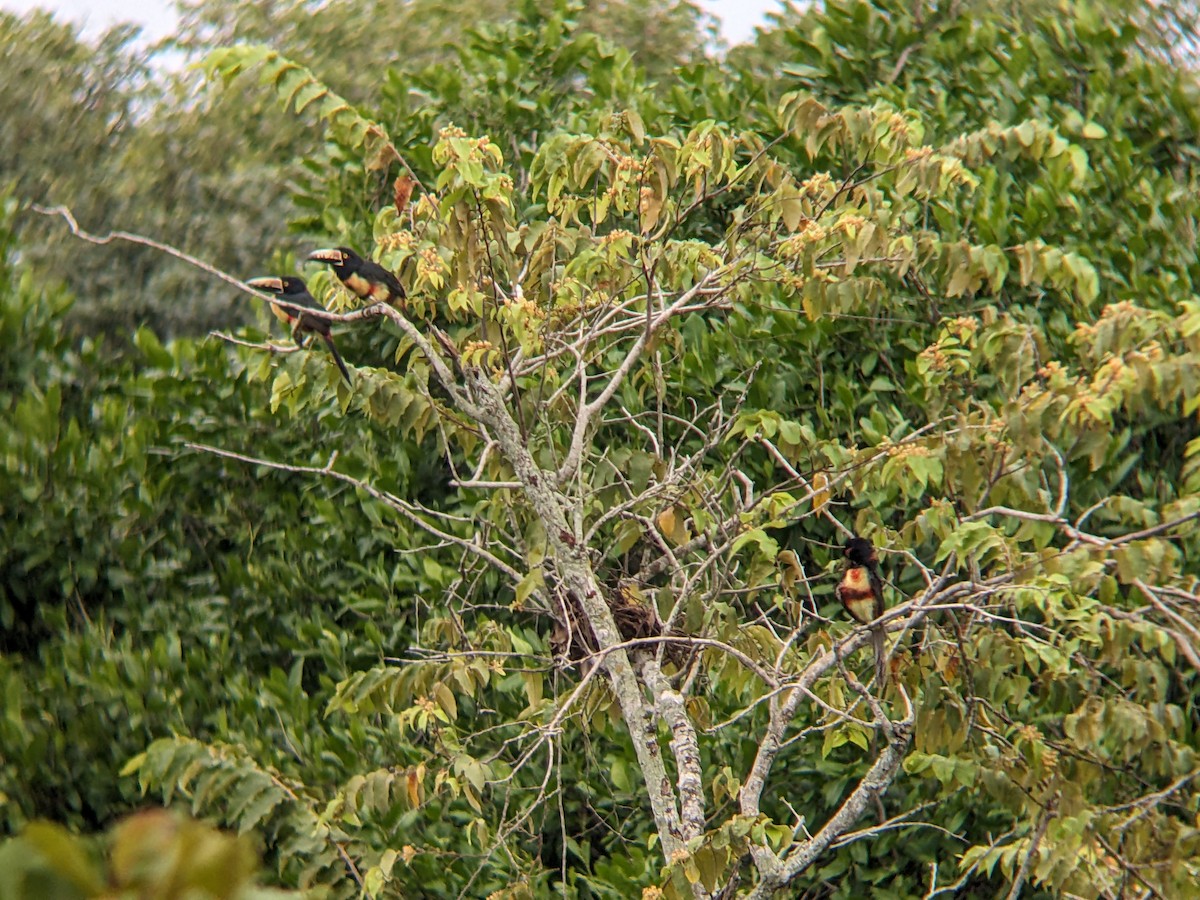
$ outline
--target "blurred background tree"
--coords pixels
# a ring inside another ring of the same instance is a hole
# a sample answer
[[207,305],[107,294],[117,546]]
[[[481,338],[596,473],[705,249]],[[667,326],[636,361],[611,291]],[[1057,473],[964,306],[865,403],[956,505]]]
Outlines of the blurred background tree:
[[[76,29],[38,11],[24,17],[0,11],[0,34],[12,51],[0,63],[5,129],[0,181],[13,183],[21,200],[71,206],[84,226],[98,232],[121,229],[148,234],[249,278],[286,238],[296,214],[289,187],[320,154],[323,136],[269,104],[259,91],[207,83],[187,67],[217,46],[262,40],[317,71],[338,92],[370,109],[384,89],[406,94],[412,110],[428,101],[453,104],[443,115],[488,108],[485,83],[458,97],[421,96],[429,81],[459,68],[476,35],[523,20],[527,24],[553,12],[553,3],[350,2],[181,3],[180,33],[148,52],[133,26],[118,27],[89,42]],[[81,247],[46,222],[21,217],[22,253],[42,277],[61,280],[80,298],[70,317],[84,333],[127,334],[139,324],[151,324],[164,335],[199,334],[244,317],[224,287],[201,280],[175,261],[147,249],[127,246]],[[583,5],[570,12],[574,27],[595,32],[628,52],[658,78],[671,79],[679,67],[702,60],[716,33],[715,23],[689,2],[635,1]],[[562,60],[555,88],[561,96],[571,60]],[[503,122],[504,110],[482,116],[493,128]],[[523,62],[510,52],[509,66]],[[534,69],[526,77],[546,77]]]

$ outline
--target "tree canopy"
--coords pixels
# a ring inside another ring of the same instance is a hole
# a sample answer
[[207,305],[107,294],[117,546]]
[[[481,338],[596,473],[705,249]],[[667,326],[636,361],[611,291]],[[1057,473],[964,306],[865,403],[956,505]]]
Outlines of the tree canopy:
[[[131,819],[92,839],[65,832],[103,829],[149,797],[256,837],[275,885],[335,897],[686,897],[1189,896],[1200,876],[1198,752],[1200,489],[1200,303],[1195,292],[1200,106],[1186,51],[1187,9],[1152,14],[1109,2],[931,3],[843,0],[781,12],[753,43],[709,59],[700,15],[690,4],[499,3],[464,30],[460,8],[342,2],[335,4],[191,4],[180,45],[202,54],[203,104],[169,103],[137,127],[139,161],[157,157],[151,135],[212,133],[206,110],[258,110],[229,133],[245,150],[236,165],[291,176],[229,211],[271,210],[271,220],[181,271],[238,310],[213,338],[164,340],[143,326],[128,341],[66,329],[72,301],[23,245],[50,241],[178,267],[194,249],[158,220],[17,207],[73,199],[18,179],[2,276],[4,569],[0,788],[16,897],[54,877],[93,897],[98,872],[137,890],[122,861],[179,840],[232,861],[212,896],[258,896],[245,846],[177,818]],[[354,379],[348,387],[323,349],[272,337],[249,275],[301,273],[324,305]],[[853,623],[834,597],[849,535],[876,546],[885,582],[886,667],[874,678],[870,628]],[[404,304],[364,304],[306,252],[341,244],[373,257],[404,282]],[[219,191],[171,228],[200,231],[224,215]],[[419,20],[436,37],[396,60]],[[204,881],[202,866],[153,876]]]

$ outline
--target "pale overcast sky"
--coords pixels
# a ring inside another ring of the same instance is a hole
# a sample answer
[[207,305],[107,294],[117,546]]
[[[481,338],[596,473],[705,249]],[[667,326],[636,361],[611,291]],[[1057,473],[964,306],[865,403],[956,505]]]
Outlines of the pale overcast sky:
[[[173,4],[168,0],[0,0],[0,7],[21,13],[35,7],[50,9],[62,17],[73,19],[97,30],[119,21],[131,21],[142,25],[149,40],[154,40],[171,32],[175,19]],[[730,45],[750,39],[756,25],[763,24],[766,11],[779,9],[780,0],[695,0],[699,5],[722,21],[722,34]]]

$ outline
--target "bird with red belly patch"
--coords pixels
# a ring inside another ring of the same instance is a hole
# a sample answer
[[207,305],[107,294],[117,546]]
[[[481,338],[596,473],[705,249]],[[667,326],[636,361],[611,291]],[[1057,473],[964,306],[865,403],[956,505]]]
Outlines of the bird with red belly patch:
[[[864,538],[853,536],[845,544],[844,551],[847,561],[847,567],[835,591],[835,596],[855,621],[865,625],[881,617],[885,610],[881,579],[875,549],[872,543]],[[881,625],[871,627],[875,658],[875,670],[877,683],[882,687],[884,671],[885,633]]]
[[315,250],[307,259],[328,264],[342,283],[359,298],[368,303],[387,303],[403,310],[407,292],[394,274],[370,259],[365,259],[347,247]]

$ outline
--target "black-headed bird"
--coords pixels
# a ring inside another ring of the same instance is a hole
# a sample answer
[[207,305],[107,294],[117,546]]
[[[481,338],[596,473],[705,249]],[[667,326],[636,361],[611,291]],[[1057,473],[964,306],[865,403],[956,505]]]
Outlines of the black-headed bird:
[[308,255],[308,260],[322,262],[331,266],[338,279],[353,293],[362,300],[369,303],[386,303],[403,308],[407,292],[394,274],[372,260],[365,259],[346,247],[316,250]]
[[[272,314],[289,325],[296,344],[302,344],[303,336],[309,333],[316,334],[324,341],[347,384],[352,387],[353,380],[334,343],[329,320],[304,313],[300,310],[271,303]],[[249,286],[278,296],[280,300],[298,306],[325,312],[324,307],[310,294],[303,279],[295,276],[272,276],[251,279],[246,282]]]
[[[885,610],[881,579],[875,548],[870,541],[860,537],[854,536],[847,540],[844,549],[847,565],[841,580],[835,591],[837,599],[856,622],[866,625],[881,617]],[[885,636],[882,624],[871,628],[875,657],[875,671],[878,684],[883,686],[885,643]]]

